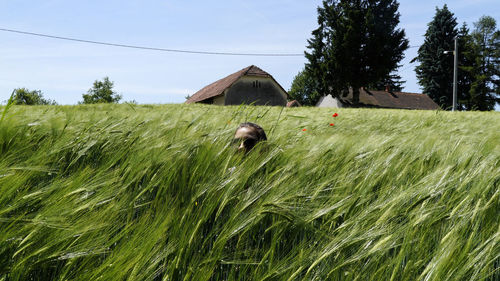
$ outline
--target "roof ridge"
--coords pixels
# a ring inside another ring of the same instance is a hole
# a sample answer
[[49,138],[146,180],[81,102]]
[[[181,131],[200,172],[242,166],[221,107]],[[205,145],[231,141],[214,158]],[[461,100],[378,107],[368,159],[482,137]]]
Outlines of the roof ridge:
[[387,93],[402,94],[421,95],[426,93],[415,93],[411,92],[395,91],[389,91],[389,92],[385,90],[379,90],[365,89],[365,91],[370,92],[381,92],[379,93],[383,92]]
[[250,70],[254,67],[255,67],[255,65],[251,65],[243,69],[247,69],[246,70],[243,74],[242,76],[245,75],[247,75]]
[[419,93],[405,92],[397,92],[403,94],[419,95],[423,95],[425,93]]

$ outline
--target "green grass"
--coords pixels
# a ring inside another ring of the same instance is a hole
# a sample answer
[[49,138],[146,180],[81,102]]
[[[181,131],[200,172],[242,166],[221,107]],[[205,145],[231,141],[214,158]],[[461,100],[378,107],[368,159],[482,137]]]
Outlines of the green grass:
[[[11,107],[0,124],[0,280],[370,280],[500,280],[500,113],[347,109],[244,107],[225,107],[194,105],[135,106],[122,105]],[[237,125],[245,121],[259,123],[266,131],[270,141],[259,146],[246,157],[241,157],[229,143]]]

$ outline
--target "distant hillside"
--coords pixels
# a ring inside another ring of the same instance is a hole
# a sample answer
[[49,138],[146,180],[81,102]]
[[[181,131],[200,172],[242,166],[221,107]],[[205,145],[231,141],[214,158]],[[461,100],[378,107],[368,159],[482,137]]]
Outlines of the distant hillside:
[[[0,280],[370,280],[498,280],[500,263],[500,113],[348,109],[257,107],[224,107],[200,105],[181,105],[141,106],[122,105],[11,107],[0,126]],[[266,131],[269,141],[259,146],[246,157],[237,154],[230,141],[237,125],[245,121],[258,122]]]

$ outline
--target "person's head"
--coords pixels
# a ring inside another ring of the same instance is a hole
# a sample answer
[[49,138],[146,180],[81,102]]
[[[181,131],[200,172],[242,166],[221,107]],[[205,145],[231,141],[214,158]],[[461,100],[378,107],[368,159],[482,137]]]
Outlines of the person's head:
[[236,130],[234,135],[234,139],[238,142],[239,146],[238,147],[238,151],[242,151],[247,152],[251,150],[258,142],[267,140],[267,138],[263,128],[256,124],[247,122],[239,125],[239,126]]

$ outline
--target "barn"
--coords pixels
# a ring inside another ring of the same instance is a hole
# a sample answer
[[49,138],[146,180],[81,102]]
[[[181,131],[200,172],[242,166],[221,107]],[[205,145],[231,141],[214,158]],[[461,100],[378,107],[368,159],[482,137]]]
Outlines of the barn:
[[[359,98],[359,107],[385,108],[400,109],[429,110],[436,110],[440,108],[428,95],[424,94],[400,92],[393,92],[388,88],[384,91],[378,91],[368,90],[364,88],[361,88]],[[323,96],[316,105],[318,107],[353,107],[352,98],[352,89],[350,89],[348,94],[344,97],[339,98],[335,98],[330,95]]]
[[283,88],[270,74],[256,66],[252,65],[227,76],[206,86],[191,96],[185,103],[200,103],[220,105],[231,105],[250,104],[259,105],[286,106],[288,97],[288,93]]

